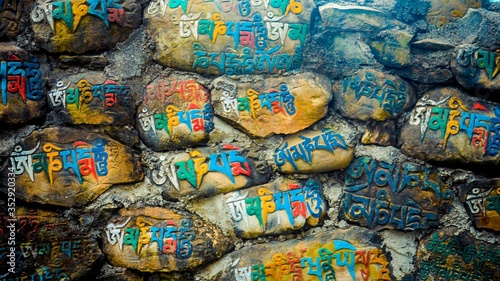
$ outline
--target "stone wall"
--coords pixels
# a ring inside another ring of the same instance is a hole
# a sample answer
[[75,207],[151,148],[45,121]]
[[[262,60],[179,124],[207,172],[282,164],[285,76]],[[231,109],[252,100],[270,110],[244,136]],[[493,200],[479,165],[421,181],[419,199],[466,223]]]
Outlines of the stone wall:
[[1,219],[0,236],[0,280],[200,280],[500,280],[500,153],[500,2],[496,0],[360,0],[356,1],[288,0],[0,0],[0,163]]

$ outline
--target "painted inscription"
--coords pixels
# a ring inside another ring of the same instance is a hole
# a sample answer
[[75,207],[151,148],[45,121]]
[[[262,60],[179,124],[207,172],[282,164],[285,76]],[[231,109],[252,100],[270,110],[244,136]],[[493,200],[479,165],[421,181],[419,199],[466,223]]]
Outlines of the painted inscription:
[[190,69],[196,71],[232,75],[240,74],[273,73],[281,71],[288,71],[298,68],[302,61],[302,50],[309,32],[309,19],[303,20],[308,17],[309,9],[304,16],[302,1],[296,0],[245,0],[241,1],[227,0],[208,1],[191,5],[188,0],[172,1],[159,0],[151,2],[147,10],[147,17],[161,19],[167,18],[177,34],[176,39],[192,51],[185,54],[192,56]]
[[40,23],[42,22],[49,25],[51,30],[55,33],[55,26],[57,22],[62,22],[68,31],[72,32],[76,31],[84,17],[89,16],[97,18],[103,22],[108,28],[110,24],[117,24],[123,27],[126,23],[126,9],[121,5],[126,1],[122,0],[65,0],[61,1],[43,0],[37,0],[31,12],[31,18],[34,23]]
[[467,67],[471,66],[479,69],[483,69],[487,73],[487,77],[492,80],[497,76],[500,71],[500,48],[493,52],[494,51],[483,50],[479,49],[474,51],[466,49],[460,49],[456,57],[456,61],[459,65],[463,67]]
[[441,27],[464,16],[469,8],[481,8],[482,4],[482,0],[432,0],[431,5],[427,13],[427,21],[431,24]]
[[385,79],[385,81],[377,81],[377,77],[373,73],[369,71],[365,73],[364,77],[357,75],[345,78],[342,83],[343,94],[352,91],[354,92],[354,102],[357,103],[363,98],[372,101],[385,111],[389,113],[392,118],[400,114],[403,110],[407,103],[407,95],[408,97],[407,87],[405,82],[397,83],[390,79]]
[[429,131],[438,133],[439,138],[443,140],[442,149],[446,150],[448,142],[460,136],[466,136],[467,143],[466,144],[470,149],[485,156],[497,156],[500,149],[500,108],[494,108],[494,117],[487,107],[479,102],[475,102],[471,108],[467,108],[460,98],[456,96],[449,96],[437,101],[431,100],[428,96],[424,96],[417,104],[415,109],[410,116],[409,124],[415,126],[420,125],[420,139],[422,143],[425,140]]
[[174,103],[174,98],[179,97],[184,102],[199,102],[206,103],[210,102],[210,93],[201,85],[193,79],[179,80],[174,80],[160,79],[154,83],[147,85],[145,94],[143,98],[143,103],[146,105],[152,105],[158,102],[171,104]]
[[348,149],[348,146],[344,139],[340,134],[336,134],[333,129],[324,129],[321,134],[311,137],[304,135],[299,136],[302,141],[290,146],[287,140],[281,147],[276,150],[274,157],[274,161],[280,171],[283,165],[290,163],[296,171],[300,170],[297,164],[297,160],[303,161],[309,164],[313,161],[314,152],[320,150],[330,152],[331,154],[335,154],[335,150],[339,148],[344,149]]
[[[48,142],[42,144],[39,142],[34,148],[28,149],[23,149],[20,145],[16,146],[14,151],[10,156],[10,163],[15,175],[19,176],[25,174],[27,174],[32,182],[35,182],[35,175],[43,172],[47,181],[53,186],[55,178],[61,173],[67,174],[69,173],[76,178],[81,185],[84,180],[98,181],[108,174],[108,153],[106,150],[106,141],[102,139],[96,139],[91,143],[80,141],[73,142],[71,149],[66,149],[52,143]],[[39,151],[40,146],[43,151]]]
[[[106,234],[107,242],[112,246],[118,246],[120,251],[127,247],[131,248],[136,255],[140,255],[143,248],[148,248],[152,247],[157,249],[153,251],[161,255],[171,255],[183,260],[191,257],[193,250],[192,242],[195,238],[195,234],[192,230],[193,222],[189,219],[182,219],[181,221],[169,220],[158,222],[152,221],[145,217],[137,217],[133,219],[125,217],[123,222],[115,224],[109,223],[104,230]],[[128,227],[130,221],[133,226]]]
[[358,158],[345,170],[345,189],[342,196],[341,215],[349,220],[371,228],[387,228],[405,230],[412,230],[425,229],[437,226],[440,214],[438,210],[444,207],[444,203],[454,197],[452,191],[448,190],[437,174],[428,168],[411,162],[393,163],[388,163],[365,156]]
[[429,239],[425,241],[425,251],[430,258],[419,263],[419,270],[418,274],[419,280],[497,280],[499,276],[498,269],[500,265],[500,249],[496,247],[464,240],[463,237],[450,235],[439,233],[434,233]]
[[42,87],[41,72],[39,68],[40,67],[39,58],[31,54],[30,61],[24,61],[14,54],[10,54],[6,61],[0,61],[0,85],[2,94],[1,96],[3,105],[7,105],[9,100],[9,96],[14,95],[19,95],[24,104],[28,101],[38,101],[44,99],[44,93]]
[[372,280],[391,280],[390,273],[390,269],[387,267],[389,263],[386,256],[381,249],[373,247],[357,247],[347,240],[334,239],[326,243],[322,247],[314,249],[304,248],[275,253],[269,261],[265,261],[261,263],[255,263],[249,266],[237,267],[233,269],[234,278],[239,281],[264,280],[359,280],[367,281]]
[[92,85],[87,79],[81,79],[76,83],[77,87],[74,88],[70,87],[71,82],[58,81],[48,94],[50,103],[54,109],[63,108],[67,108],[70,110],[82,110],[89,106],[97,98],[98,103],[94,102],[92,105],[100,106],[104,111],[120,105],[119,100],[126,101],[127,105],[130,101],[130,86],[126,85],[120,85],[115,81],[108,79],[101,84]]
[[476,227],[490,229],[498,231],[500,230],[500,184],[498,179],[491,179],[491,180],[475,182],[461,186],[460,187],[460,200],[464,203],[467,210],[471,216],[472,220]]
[[305,182],[292,182],[285,184],[285,188],[265,186],[230,193],[225,196],[225,203],[233,221],[241,231],[251,233],[256,231],[252,229],[257,223],[259,228],[258,233],[263,233],[276,227],[280,228],[280,224],[285,229],[289,227],[296,228],[302,226],[306,220],[313,219],[319,219],[324,213],[326,209],[326,204],[324,199],[321,194],[321,186],[318,181],[311,179]]

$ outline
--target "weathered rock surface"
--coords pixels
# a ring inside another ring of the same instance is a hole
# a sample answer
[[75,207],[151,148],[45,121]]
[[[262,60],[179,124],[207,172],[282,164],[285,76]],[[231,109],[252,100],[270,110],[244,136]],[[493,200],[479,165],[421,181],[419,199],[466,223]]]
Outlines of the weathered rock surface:
[[374,144],[382,146],[396,146],[397,142],[397,138],[396,125],[394,121],[389,120],[384,122],[376,122],[374,121],[367,124],[367,128],[365,132],[362,137],[361,142],[362,144],[369,145]]
[[362,228],[354,227],[348,230],[337,229],[333,231],[318,232],[301,240],[290,240],[282,242],[273,242],[243,248],[226,256],[221,261],[214,264],[215,268],[209,267],[207,271],[202,271],[199,277],[203,280],[210,273],[217,272],[217,279],[222,281],[235,280],[269,279],[274,280],[296,280],[313,281],[324,277],[328,280],[392,280],[390,258],[382,247],[379,236],[375,232]]
[[468,96],[461,89],[450,87],[436,88],[428,92],[417,102],[416,107],[412,111],[409,121],[403,127],[401,131],[402,152],[410,156],[427,161],[452,162],[456,164],[482,164],[497,165],[499,157],[498,153],[500,148],[498,137],[499,133],[497,129],[500,125],[500,111],[495,104]]
[[331,100],[331,84],[325,76],[311,73],[303,73],[281,77],[273,77],[253,76],[251,81],[233,79],[225,76],[215,79],[213,83],[212,100],[216,114],[250,136],[264,138],[276,134],[293,134],[313,124],[326,115],[329,101]]
[[48,97],[49,105],[62,122],[70,124],[114,125],[124,125],[131,124],[133,120],[133,113],[135,109],[133,105],[133,99],[130,86],[128,84],[115,81],[106,77],[105,73],[97,72],[85,72],[87,73],[70,76],[62,79],[51,85],[51,89],[48,93]]
[[264,235],[287,233],[301,228],[318,226],[322,221],[326,213],[326,202],[322,194],[322,189],[321,182],[313,179],[299,181],[293,180],[276,181],[268,184],[228,193],[224,196],[226,212],[230,215],[236,234],[240,237],[245,238],[253,238]]
[[384,65],[395,68],[401,68],[411,64],[410,43],[414,35],[405,31],[401,31],[397,29],[393,30],[389,30],[382,32],[377,36],[370,40],[369,44],[376,59]]
[[354,147],[347,142],[342,135],[331,129],[326,128],[321,131],[305,130],[295,134],[285,137],[280,147],[275,151],[274,162],[280,172],[287,174],[302,173],[318,173],[342,169],[348,166],[354,157]]
[[457,81],[466,89],[483,89],[493,92],[500,91],[500,64],[500,49],[496,50],[486,50],[473,45],[462,45],[457,47],[451,60],[451,69]]
[[20,25],[20,20],[22,16],[27,1],[2,1],[0,4],[0,39],[11,39],[15,38],[18,34],[20,29],[25,26]]
[[150,160],[151,164],[149,175],[152,183],[165,187],[164,194],[170,198],[188,197],[190,198],[211,196],[266,183],[269,179],[271,175],[271,170],[265,161],[260,161],[256,158],[247,156],[249,151],[229,144],[221,147],[207,148],[200,148],[189,152],[179,153],[170,156],[158,155],[152,155]]
[[342,5],[333,3],[329,3],[319,7],[319,11],[321,16],[322,22],[324,26],[340,31],[363,32],[376,32],[387,28],[390,24],[388,16],[384,12],[370,7],[353,5]]
[[372,229],[395,229],[409,231],[437,227],[440,219],[451,207],[451,202],[454,197],[452,191],[448,189],[437,173],[428,167],[413,162],[409,159],[390,163],[374,159],[368,156],[364,156],[355,159],[351,165],[345,170],[345,185],[341,200],[340,217],[347,220]]
[[146,92],[143,98],[143,103],[137,108],[137,128],[142,139],[147,146],[157,151],[170,150],[197,145],[207,140],[210,132],[214,130],[214,112],[211,102],[210,93],[192,77],[174,75],[167,77],[160,77],[156,79],[146,87]]
[[[136,182],[143,179],[143,173],[138,155],[131,149],[104,135],[98,135],[85,130],[61,127],[57,128],[47,128],[41,131],[35,131],[19,143],[6,161],[2,165],[2,178],[14,178],[16,185],[16,198],[30,202],[68,207],[80,206],[88,204],[114,184]],[[8,182],[4,180],[2,191],[7,193]]]
[[431,4],[428,11],[427,16],[427,20],[429,23],[438,27],[442,27],[450,23],[458,20],[464,16],[470,8],[481,8],[483,0],[466,1],[460,0],[450,0],[446,1],[438,0],[430,0]]
[[45,73],[42,73],[42,67],[38,56],[28,53],[22,49],[7,43],[0,43],[0,85],[1,83],[0,123],[15,124],[24,124],[43,116],[46,112],[45,107],[46,103],[46,99],[44,91],[44,83]]
[[296,69],[301,65],[303,48],[309,32],[311,13],[315,6],[313,1],[307,0],[290,2],[276,1],[267,2],[263,1],[217,1],[211,2],[205,2],[188,5],[188,1],[182,1],[168,4],[157,1],[150,2],[145,13],[145,22],[148,33],[155,41],[156,48],[155,59],[163,65],[184,70],[210,74],[242,74],[275,73]]
[[218,258],[230,250],[232,246],[220,230],[214,225],[203,220],[198,216],[184,212],[178,212],[167,208],[155,207],[147,207],[140,209],[121,209],[119,214],[113,217],[103,229],[104,246],[103,250],[112,265],[139,270],[145,272],[161,272],[182,271],[192,269]]
[[77,280],[83,278],[92,271],[95,265],[103,256],[96,238],[87,229],[83,229],[76,223],[63,217],[58,213],[41,209],[22,207],[18,205],[15,209],[15,216],[10,216],[6,204],[1,207],[2,223],[0,227],[0,244],[5,246],[0,249],[0,256],[5,257],[0,267],[4,280],[14,280],[24,278],[31,280],[47,280],[46,278],[57,280]]
[[500,265],[500,247],[473,238],[471,234],[466,231],[459,232],[457,228],[452,227],[439,230],[421,240],[418,247],[417,260],[418,269],[416,275],[418,280],[427,281],[441,280],[445,277],[451,280],[498,280],[500,276],[498,269]]
[[494,231],[500,231],[500,179],[496,178],[487,180],[472,182],[472,183],[459,186],[459,196],[470,217],[472,222],[476,228],[493,230]]
[[415,104],[415,93],[412,85],[399,77],[392,75],[373,69],[364,69],[357,72],[352,76],[346,78],[334,84],[332,88],[334,93],[335,107],[345,117],[366,121],[371,120],[383,121],[396,118],[409,108]]
[[38,45],[50,52],[70,52],[79,54],[91,51],[95,51],[110,48],[127,39],[133,30],[139,27],[142,22],[142,1],[134,0],[99,2],[85,0],[81,1],[57,1],[53,2],[41,1],[36,1],[32,7],[30,16],[37,46]]

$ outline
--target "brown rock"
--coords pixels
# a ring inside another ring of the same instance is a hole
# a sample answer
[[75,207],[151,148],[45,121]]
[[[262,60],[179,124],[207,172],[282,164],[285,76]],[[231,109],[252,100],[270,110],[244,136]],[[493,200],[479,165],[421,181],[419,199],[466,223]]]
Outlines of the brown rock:
[[86,52],[112,48],[118,43],[126,40],[134,29],[138,28],[142,22],[142,10],[141,1],[135,0],[126,0],[122,1],[104,2],[70,1],[61,1],[49,2],[37,1],[32,7],[31,14],[32,27],[35,35],[36,44],[50,52],[69,52],[81,54]]
[[250,81],[244,81],[237,78],[232,79],[226,76],[218,78],[214,81],[214,89],[211,94],[216,114],[247,134],[254,137],[266,137],[276,134],[292,134],[308,127],[326,115],[329,101],[331,100],[331,85],[325,76],[309,73],[303,73],[289,76],[267,78],[259,76],[253,76]]
[[366,121],[371,120],[383,121],[396,118],[415,103],[415,94],[412,85],[400,78],[374,69],[362,69],[352,76],[346,78],[334,84],[333,88],[336,109],[338,109],[341,115],[345,117]]
[[34,119],[44,116],[46,112],[45,110],[46,100],[44,90],[44,83],[41,64],[39,58],[35,55],[29,54],[23,50],[15,46],[5,43],[0,43],[0,73],[2,88],[1,86],[0,107],[0,123],[15,124],[24,124]]
[[331,129],[326,128],[321,131],[315,131],[307,130],[285,137],[281,146],[276,151],[274,157],[274,161],[279,171],[287,174],[300,173],[318,173],[342,169],[348,166],[351,162],[354,156],[354,147],[348,144],[342,135]]
[[[17,198],[25,201],[69,207],[80,206],[88,204],[114,184],[136,182],[144,178],[138,155],[131,149],[104,135],[99,135],[82,130],[60,127],[58,128],[48,128],[41,131],[35,131],[19,143],[11,154],[10,159],[3,164],[2,172],[3,178],[15,178]],[[2,191],[7,193],[7,181],[4,181]]]
[[97,72],[89,72],[82,74],[74,75],[58,81],[52,86],[48,95],[49,105],[63,123],[76,124],[109,125],[126,125],[132,123],[134,110],[133,101],[131,90],[129,85],[109,79],[103,73]]
[[397,142],[396,125],[394,121],[377,122],[375,121],[367,123],[367,129],[362,137],[361,142],[366,145],[376,144],[382,146],[396,146]]
[[113,217],[103,229],[104,246],[103,251],[112,265],[139,270],[145,272],[165,272],[190,270],[220,257],[231,249],[231,245],[218,228],[210,223],[204,221],[196,215],[185,213],[180,213],[169,209],[157,207],[148,207],[141,209],[121,209],[119,215]]
[[14,40],[18,34],[20,29],[21,16],[23,15],[24,8],[27,1],[2,1],[0,4],[0,39],[10,39]]
[[420,240],[417,255],[417,263],[418,268],[416,274],[418,280],[427,281],[433,281],[442,280],[443,276],[447,276],[450,280],[499,280],[500,276],[498,269],[500,264],[498,256],[500,250],[499,246],[477,240],[466,231],[460,231],[456,228],[452,227],[437,231]]
[[430,24],[435,25],[438,27],[442,27],[447,24],[451,22],[455,21],[463,17],[467,12],[468,8],[481,8],[482,4],[481,0],[472,1],[454,0],[443,1],[441,0],[430,0],[431,4],[429,9],[427,13],[427,20]]
[[448,189],[436,172],[427,167],[408,160],[390,163],[379,161],[368,156],[356,158],[345,171],[345,184],[340,211],[340,218],[374,229],[395,229],[409,231],[437,227],[441,216],[447,213],[451,206],[451,202],[454,197],[452,191]]
[[476,164],[498,165],[500,157],[498,153],[500,147],[497,129],[500,125],[500,112],[495,104],[468,96],[462,91],[456,88],[446,87],[435,89],[428,92],[418,101],[410,116],[408,123],[403,126],[401,133],[402,151],[409,156],[427,161],[451,162],[455,165],[463,164],[467,165]]
[[[48,276],[55,280],[81,280],[94,270],[95,263],[103,257],[96,238],[90,233],[88,229],[84,229],[73,221],[63,217],[56,212],[23,207],[17,204],[14,218],[8,215],[6,205],[2,207],[2,224],[0,230],[0,255],[5,258],[0,267],[0,271],[6,280],[15,280],[22,276],[28,280],[47,280]],[[14,256],[13,260],[8,255]],[[7,263],[13,261],[11,264]]]
[[232,145],[228,144],[224,146],[212,148],[202,148],[193,150],[189,153],[181,153],[169,158],[162,156],[152,155],[158,160],[153,163],[149,174],[151,181],[157,185],[165,186],[165,194],[170,198],[177,198],[186,196],[190,198],[205,197],[249,187],[266,183],[269,179],[271,175],[271,170],[265,162],[247,156],[248,151]]
[[390,257],[386,253],[380,242],[380,236],[375,232],[360,227],[353,227],[347,230],[337,229],[332,231],[318,232],[299,240],[290,240],[282,242],[276,241],[258,245],[249,246],[228,255],[221,261],[201,272],[199,276],[205,276],[209,273],[217,272],[217,280],[223,281],[236,280],[272,280],[302,280],[306,281],[321,280],[394,280],[391,271]]
[[213,124],[214,111],[210,101],[210,93],[192,77],[181,75],[172,75],[168,77],[159,77],[147,86],[146,92],[143,98],[143,103],[137,108],[137,127],[142,140],[149,147],[157,151],[168,150],[172,150],[194,146],[208,140],[209,133],[214,130],[214,122]]
[[302,53],[309,30],[311,14],[315,5],[313,1],[309,0],[290,2],[270,1],[228,1],[202,2],[189,6],[187,1],[168,4],[164,1],[152,1],[146,9],[145,16],[145,23],[148,33],[155,41],[157,51],[153,57],[161,64],[170,67],[210,74],[225,74],[229,75],[242,74],[273,73],[292,70],[298,68],[302,61]]
[[496,231],[500,231],[500,179],[496,178],[487,180],[474,182],[459,186],[460,199],[468,213],[475,227],[482,229],[488,229]]
[[314,227],[321,223],[326,213],[326,203],[325,199],[322,195],[322,187],[319,181],[312,179],[300,181],[293,180],[277,181],[264,185],[254,187],[225,194],[225,203],[226,213],[230,214],[232,223],[236,233],[239,237],[246,238],[253,238],[264,235],[277,234],[282,234],[306,227]]

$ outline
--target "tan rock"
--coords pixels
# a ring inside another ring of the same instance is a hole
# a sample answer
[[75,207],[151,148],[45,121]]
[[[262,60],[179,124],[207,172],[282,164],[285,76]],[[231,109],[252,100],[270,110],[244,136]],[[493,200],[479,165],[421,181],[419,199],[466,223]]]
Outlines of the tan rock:
[[382,33],[377,36],[377,38],[370,40],[369,44],[376,59],[384,65],[395,68],[402,68],[411,65],[411,47],[409,43],[413,37],[413,35],[405,31],[401,31],[398,29],[394,29]]
[[482,1],[478,0],[473,1],[453,0],[444,1],[440,0],[430,0],[431,4],[428,10],[426,19],[429,23],[438,27],[442,27],[447,24],[451,22],[455,21],[463,17],[467,12],[469,8],[482,8]]
[[348,144],[342,135],[335,132],[334,130],[325,128],[323,131],[317,131],[305,130],[295,134],[285,137],[283,143],[276,151],[274,157],[274,161],[279,171],[287,174],[300,173],[318,173],[342,169],[348,166],[354,157],[354,147]]
[[104,135],[99,135],[83,130],[61,127],[56,128],[47,128],[41,131],[35,131],[17,145],[7,161],[3,163],[2,169],[4,178],[10,175],[15,178],[16,186],[16,195],[19,199],[31,202],[69,207],[82,206],[88,204],[114,184],[138,182],[144,178],[138,155],[131,149]]
[[274,77],[252,76],[250,81],[239,80],[238,78],[221,77],[216,79],[213,84],[212,99],[216,114],[247,134],[254,137],[266,137],[276,134],[293,134],[312,125],[326,115],[329,101],[331,100],[331,84],[325,76],[309,73],[303,73],[288,76]]
[[220,257],[232,248],[231,244],[217,227],[210,223],[204,221],[194,214],[180,213],[170,209],[157,207],[148,207],[140,209],[122,209],[119,214],[113,217],[103,229],[104,246],[103,251],[112,265],[129,268],[146,272],[165,272],[190,270]]

